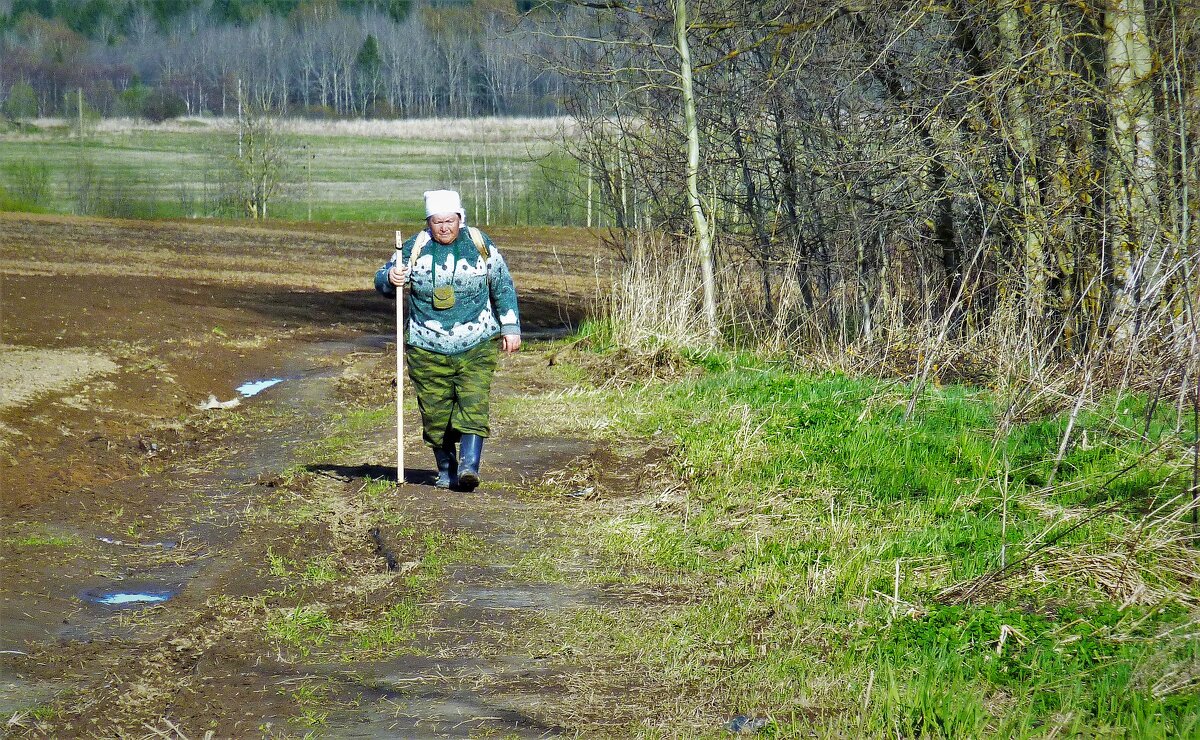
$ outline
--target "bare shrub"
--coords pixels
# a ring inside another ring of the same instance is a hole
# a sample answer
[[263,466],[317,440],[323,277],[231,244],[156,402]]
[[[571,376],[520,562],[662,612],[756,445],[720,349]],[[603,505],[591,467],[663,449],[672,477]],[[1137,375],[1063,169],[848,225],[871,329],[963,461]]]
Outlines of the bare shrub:
[[19,200],[32,205],[43,205],[48,201],[51,194],[51,172],[48,164],[44,162],[22,159],[7,164],[4,169],[5,176],[10,192]]

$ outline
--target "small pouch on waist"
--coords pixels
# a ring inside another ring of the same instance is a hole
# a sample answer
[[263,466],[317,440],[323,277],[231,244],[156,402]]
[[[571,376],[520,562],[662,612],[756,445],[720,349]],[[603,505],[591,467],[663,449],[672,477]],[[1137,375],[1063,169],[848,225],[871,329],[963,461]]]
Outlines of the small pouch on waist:
[[453,286],[448,286],[434,287],[432,298],[432,304],[435,309],[444,310],[451,308],[455,305],[455,294]]

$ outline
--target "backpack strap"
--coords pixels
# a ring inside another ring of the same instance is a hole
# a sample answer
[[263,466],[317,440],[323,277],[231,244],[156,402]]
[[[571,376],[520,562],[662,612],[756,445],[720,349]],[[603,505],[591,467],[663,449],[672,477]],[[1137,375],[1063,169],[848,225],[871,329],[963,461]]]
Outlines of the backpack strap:
[[481,231],[474,227],[468,227],[468,233],[470,238],[474,244],[481,258],[486,261],[489,256],[489,251],[485,242]]
[[422,230],[417,236],[410,255],[409,266],[410,271],[414,266],[422,250],[431,240],[431,236],[427,230]]

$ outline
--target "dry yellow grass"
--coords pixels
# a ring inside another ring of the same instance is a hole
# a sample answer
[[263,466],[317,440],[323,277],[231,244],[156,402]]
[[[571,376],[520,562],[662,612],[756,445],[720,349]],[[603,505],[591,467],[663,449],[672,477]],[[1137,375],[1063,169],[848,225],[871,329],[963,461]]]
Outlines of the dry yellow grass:
[[[552,138],[563,134],[574,135],[578,125],[571,117],[477,117],[473,118],[452,118],[348,120],[315,120],[299,118],[280,118],[280,129],[287,133],[309,136],[344,136],[416,140],[469,142],[492,141],[511,142]],[[88,124],[88,130],[98,133],[120,134],[142,131],[165,133],[181,133],[232,128],[236,120],[232,117],[190,116],[158,123],[126,117],[107,118]],[[70,126],[72,121],[61,118],[39,118],[30,122],[41,129],[52,129]]]

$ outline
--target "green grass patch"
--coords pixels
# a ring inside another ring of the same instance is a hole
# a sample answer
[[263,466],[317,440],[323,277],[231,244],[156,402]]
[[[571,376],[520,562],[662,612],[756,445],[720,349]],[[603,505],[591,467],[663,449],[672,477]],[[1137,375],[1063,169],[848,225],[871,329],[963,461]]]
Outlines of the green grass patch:
[[50,212],[49,208],[22,197],[16,196],[0,187],[0,211],[35,213],[46,213]]
[[[726,717],[747,712],[771,715],[769,731],[785,737],[809,733],[948,737],[1130,734],[1140,737],[1194,736],[1200,729],[1200,646],[1193,637],[1200,591],[1200,556],[1189,546],[1190,419],[1138,396],[1106,399],[1079,415],[1064,459],[1054,461],[1067,426],[1066,413],[1019,420],[1000,434],[1004,406],[986,390],[953,386],[929,389],[910,419],[903,418],[911,387],[877,380],[793,372],[751,356],[711,355],[692,359],[707,370],[700,378],[620,392],[586,390],[587,402],[607,406],[616,430],[641,436],[666,435],[676,444],[675,471],[687,489],[674,504],[619,508],[621,513],[600,517],[584,535],[632,581],[640,578],[702,596],[654,615],[606,624],[603,639],[577,619],[560,625],[572,649],[641,664],[651,683],[676,687],[677,695],[711,695]],[[979,580],[1029,556],[994,582]],[[667,734],[696,722],[681,714]],[[603,326],[594,326],[595,346],[603,346]],[[964,600],[962,587],[983,583]]]
[[16,532],[3,538],[0,542],[9,547],[22,548],[58,548],[78,548],[84,543],[77,534],[57,532],[44,524],[33,522],[14,522]]
[[268,617],[265,626],[266,633],[269,639],[299,650],[301,655],[308,655],[312,649],[322,646],[328,643],[334,630],[334,622],[323,605],[302,605],[296,607],[277,610]]
[[[1163,624],[1186,622],[1187,611],[1176,606],[1165,608],[1148,620],[1146,612],[1103,605],[1090,609],[1062,608],[1046,616],[1009,607],[939,606],[919,618],[898,619],[879,639],[868,640],[879,665],[903,667],[908,683],[919,686],[920,712],[906,716],[903,724],[916,734],[932,720],[949,736],[957,736],[948,729],[965,729],[955,715],[965,707],[955,707],[946,689],[965,685],[968,696],[984,694],[981,688],[1019,698],[1020,711],[1007,721],[1007,731],[1031,735],[1039,726],[1040,718],[1083,711],[1104,725],[1132,728],[1137,737],[1193,736],[1200,727],[1200,705],[1194,696],[1154,697],[1148,675],[1139,667],[1156,651],[1167,649],[1175,660],[1195,662],[1200,652],[1197,645],[1158,643],[1156,638]],[[1088,717],[1080,717],[1071,728],[1072,734],[1089,730]],[[950,680],[948,686],[936,687],[926,677],[934,675]],[[982,722],[987,716],[981,705],[968,713]]]
[[335,563],[334,556],[328,553],[313,556],[300,563],[277,554],[269,547],[267,553],[270,574],[284,582],[286,588],[292,585],[301,585],[313,587],[324,586],[336,582],[340,575]]
[[310,728],[319,728],[324,726],[327,722],[330,712],[327,708],[329,691],[326,686],[313,682],[304,682],[292,691],[280,691],[287,696],[297,705],[297,714],[294,721],[300,726]]
[[36,534],[19,537],[5,538],[5,544],[12,546],[24,548],[60,548],[77,547],[82,543],[76,536],[65,536],[42,534]]
[[393,648],[408,642],[416,635],[413,626],[422,613],[419,605],[413,598],[405,598],[389,607],[381,617],[371,621],[355,631],[351,639],[352,646],[357,650],[370,651],[386,648]]
[[345,458],[346,453],[354,449],[359,443],[359,438],[347,431],[339,430],[333,432],[318,440],[305,444],[298,449],[296,455],[303,465],[328,464],[337,462]]
[[[417,567],[405,579],[405,585],[416,592],[423,592],[441,577],[448,566],[465,561],[479,550],[480,543],[476,538],[464,533],[445,532],[437,530],[426,530],[417,538],[420,543],[420,556]],[[404,537],[415,537],[415,530],[407,527],[404,531]]]
[[306,466],[335,463],[345,460],[348,455],[360,445],[364,435],[375,431],[388,422],[394,412],[385,406],[380,408],[356,409],[335,416],[327,433],[321,438],[301,446],[296,453],[298,467],[291,469],[292,474]]
[[362,495],[368,499],[375,499],[395,491],[396,486],[395,482],[382,478],[376,479],[371,477],[363,486],[361,490]]
[[300,578],[306,585],[318,586],[332,583],[339,579],[339,573],[335,566],[332,555],[322,555],[311,558],[306,561],[304,569],[300,574]]

